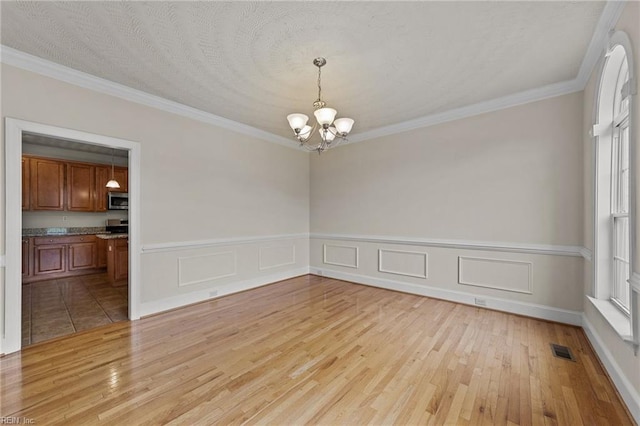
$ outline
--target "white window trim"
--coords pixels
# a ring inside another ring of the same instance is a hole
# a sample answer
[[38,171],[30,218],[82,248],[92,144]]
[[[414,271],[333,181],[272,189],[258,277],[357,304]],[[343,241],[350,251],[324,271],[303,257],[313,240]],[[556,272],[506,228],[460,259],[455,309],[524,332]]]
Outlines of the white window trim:
[[[629,205],[630,247],[629,251],[630,269],[630,317],[625,316],[612,301],[604,298],[602,288],[598,288],[598,282],[602,280],[602,273],[600,269],[604,261],[598,253],[602,247],[606,247],[607,242],[599,241],[598,234],[600,216],[598,190],[599,182],[601,143],[610,143],[616,121],[619,117],[612,117],[608,123],[600,123],[600,116],[598,106],[600,102],[603,76],[607,65],[605,60],[601,68],[599,81],[595,96],[594,109],[594,124],[590,133],[594,141],[593,174],[593,212],[594,250],[592,295],[587,297],[592,304],[618,334],[623,341],[633,345],[636,355],[640,347],[640,271],[636,271],[637,235],[638,227],[636,223],[636,158],[637,130],[639,123],[635,123],[635,112],[637,97],[637,90],[633,54],[630,40],[626,33],[618,30],[609,37],[608,52],[617,46],[622,46],[626,54],[629,71],[629,85],[630,89],[628,115],[630,121],[629,130]],[[606,251],[611,253],[611,247]],[[605,141],[608,136],[609,142]]]

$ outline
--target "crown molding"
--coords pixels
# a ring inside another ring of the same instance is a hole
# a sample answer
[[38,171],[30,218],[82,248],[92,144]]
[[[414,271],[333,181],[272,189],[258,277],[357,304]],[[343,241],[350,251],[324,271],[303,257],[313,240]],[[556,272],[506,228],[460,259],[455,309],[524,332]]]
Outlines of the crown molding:
[[[350,136],[349,141],[338,146],[343,146],[465,118],[580,91],[583,90],[596,64],[606,48],[610,31],[613,29],[625,6],[626,0],[607,2],[599,19],[577,75],[574,79],[545,86],[466,106],[375,129]],[[293,139],[286,138],[191,107],[76,70],[20,51],[0,44],[0,62],[30,71],[85,88],[169,112],[293,149],[302,150]]]
[[381,137],[413,130],[486,113],[532,102],[576,92],[583,90],[584,86],[581,86],[577,79],[553,84],[474,104],[419,118],[357,134],[349,138],[349,143],[355,143]]
[[595,29],[591,40],[584,57],[576,79],[580,86],[585,87],[599,59],[603,55],[607,48],[610,31],[615,28],[615,25],[619,19],[626,4],[626,0],[619,0],[617,1],[607,1]]
[[300,149],[292,140],[237,122],[188,106],[117,83],[82,72],[0,44],[0,61],[5,64],[13,66],[81,87],[168,112],[209,124],[269,142],[274,143],[293,149]]

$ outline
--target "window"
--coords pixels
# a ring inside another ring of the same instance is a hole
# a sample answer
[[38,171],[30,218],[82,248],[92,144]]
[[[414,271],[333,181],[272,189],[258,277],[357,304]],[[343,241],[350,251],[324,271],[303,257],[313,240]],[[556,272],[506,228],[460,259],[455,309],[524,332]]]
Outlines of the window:
[[[610,297],[611,301],[622,310],[625,314],[629,315],[630,309],[630,289],[628,281],[630,272],[629,261],[630,230],[629,225],[629,105],[628,93],[629,83],[629,72],[625,54],[618,69],[614,93],[613,116],[612,171],[611,175],[612,187],[611,213],[613,228],[612,234],[613,238],[613,280]],[[620,46],[615,49],[622,49]]]
[[[632,265],[633,254],[631,233],[635,230],[632,211],[633,187],[630,183],[630,176],[634,166],[630,156],[631,143],[630,133],[630,70],[626,51],[622,45],[617,45],[608,52],[600,83],[600,88],[597,100],[597,123],[594,127],[594,136],[596,136],[596,151],[595,244],[595,283],[594,296],[602,303],[610,302],[611,309],[624,319],[624,327],[620,328],[626,330],[630,328],[631,304],[631,288],[629,281]],[[629,330],[621,334],[631,334]],[[614,320],[620,324],[622,320]]]
[[613,243],[613,253],[612,260],[613,280],[610,293],[610,300],[628,316],[630,312],[630,289],[628,281],[630,272],[629,259],[630,255],[629,196],[629,103],[628,95],[629,89],[629,72],[625,54],[616,75],[617,75],[613,100],[613,122],[612,165],[611,182],[612,186],[611,215]]

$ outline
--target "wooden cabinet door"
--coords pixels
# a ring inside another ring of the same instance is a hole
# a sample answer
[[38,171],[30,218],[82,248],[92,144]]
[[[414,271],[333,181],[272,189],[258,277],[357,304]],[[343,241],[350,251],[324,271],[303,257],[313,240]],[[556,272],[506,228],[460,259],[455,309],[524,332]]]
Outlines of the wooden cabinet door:
[[58,273],[66,272],[66,245],[62,244],[47,244],[49,245],[34,246],[34,275],[38,275]]
[[115,262],[114,281],[123,281],[128,279],[129,260],[128,257],[128,239],[117,239],[115,246]]
[[75,243],[68,246],[68,270],[73,271],[85,269],[92,269],[97,267],[97,262],[98,258],[97,251],[97,242],[93,241],[94,242]]
[[95,174],[95,167],[87,164],[71,163],[66,163],[67,177],[66,193],[67,197],[66,204],[68,211],[80,211],[87,212],[94,211]]
[[30,266],[31,260],[31,249],[30,251],[31,246],[29,238],[23,236],[22,241],[22,278],[31,276],[31,270]]
[[118,192],[128,192],[128,169],[123,167],[114,167],[114,176],[115,180],[119,183],[120,189],[115,190]]
[[30,159],[22,156],[22,210],[29,210],[31,206],[30,205],[30,194],[31,190],[30,183]]
[[107,240],[99,239],[97,241],[97,267],[100,268],[106,268],[107,266]]
[[65,164],[58,161],[35,158],[31,158],[29,162],[30,169],[31,201],[31,210],[53,210],[60,211],[64,210],[64,174]]
[[103,166],[96,166],[95,171],[96,180],[95,183],[95,211],[107,211],[107,198],[108,188],[106,188],[106,184],[110,179],[110,175],[111,171],[109,167]]

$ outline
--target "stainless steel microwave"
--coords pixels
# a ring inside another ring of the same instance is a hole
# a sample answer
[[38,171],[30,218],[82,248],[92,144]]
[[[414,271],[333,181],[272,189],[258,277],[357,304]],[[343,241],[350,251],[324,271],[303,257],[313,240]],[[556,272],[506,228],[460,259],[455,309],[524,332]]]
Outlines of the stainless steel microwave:
[[122,192],[108,192],[108,203],[107,205],[109,210],[128,210],[129,202],[128,193]]

